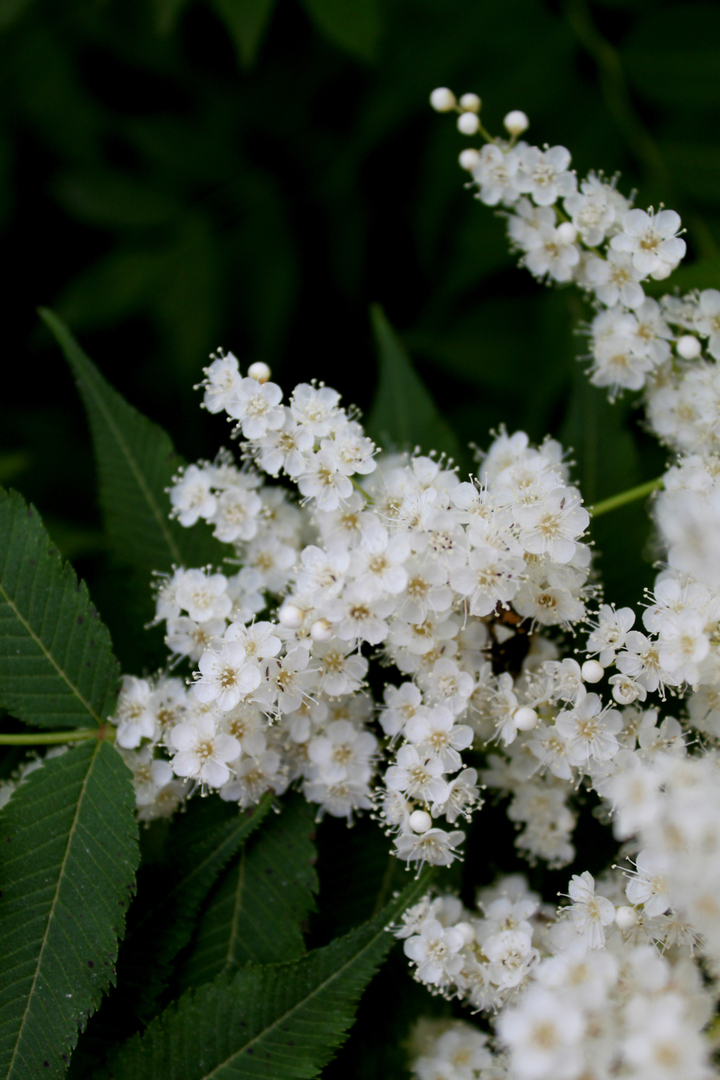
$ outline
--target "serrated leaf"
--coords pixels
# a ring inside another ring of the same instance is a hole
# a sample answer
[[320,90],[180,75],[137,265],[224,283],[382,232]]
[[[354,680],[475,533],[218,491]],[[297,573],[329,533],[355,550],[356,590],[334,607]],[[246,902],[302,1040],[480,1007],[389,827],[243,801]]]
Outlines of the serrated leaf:
[[275,7],[276,0],[212,0],[215,9],[234,41],[241,67],[249,67],[253,64]]
[[119,559],[146,573],[169,570],[174,565],[199,566],[208,563],[219,564],[224,556],[224,547],[204,528],[185,529],[169,517],[170,504],[166,491],[174,474],[183,463],[164,430],[137,411],[108,383],[81,349],[64,323],[48,309],[40,309],[40,315],[60,346],[73,372],[89,418],[100,482],[100,497],[108,540]]
[[459,444],[454,434],[437,410],[430,394],[414,370],[404,348],[380,306],[376,304],[371,306],[371,318],[377,346],[379,366],[378,387],[366,426],[369,434],[386,447],[394,449],[412,449],[419,445],[424,452],[435,450],[457,457],[459,453]]
[[317,27],[330,41],[363,60],[371,60],[375,57],[382,27],[378,0],[300,0]]
[[145,1033],[127,1042],[111,1062],[108,1071],[113,1080],[147,1080],[162,1076],[163,1080],[297,1080],[316,1077],[342,1043],[352,1023],[360,995],[395,941],[384,928],[427,890],[430,874],[426,872],[414,881],[375,918],[344,937],[293,962],[260,966],[248,963],[229,983],[225,976],[185,995],[150,1025]]
[[233,974],[239,966],[249,961],[260,963],[278,962],[299,957],[305,950],[302,926],[313,906],[313,895],[317,890],[317,876],[313,868],[316,852],[312,839],[315,829],[313,808],[299,794],[293,793],[286,800],[280,815],[271,817],[263,829],[249,840],[243,849],[238,863],[230,868],[204,910],[192,950],[179,979],[181,989],[209,982],[222,972]]
[[0,1076],[9,1080],[62,1076],[77,1038],[113,978],[118,939],[121,935],[139,855],[132,776],[116,750],[104,741],[93,740],[45,762],[27,778],[0,813],[3,888],[0,903],[0,938],[6,947],[0,974]]
[[85,583],[79,582],[70,564],[63,564],[34,506],[26,504],[19,494],[0,489],[0,704],[22,720],[41,727],[84,727],[101,725],[114,712],[120,671],[112,652],[111,637],[90,600]]
[[164,864],[139,881],[140,902],[144,892],[152,892],[152,899],[142,907],[136,906],[136,918],[131,921],[120,959],[119,969],[126,993],[130,992],[136,1017],[146,1018],[152,1015],[160,994],[169,980],[175,957],[190,941],[200,907],[221,872],[268,813],[274,796],[269,792],[251,812],[238,813],[237,808],[216,798],[196,802],[185,817],[177,820],[169,843],[168,857]]

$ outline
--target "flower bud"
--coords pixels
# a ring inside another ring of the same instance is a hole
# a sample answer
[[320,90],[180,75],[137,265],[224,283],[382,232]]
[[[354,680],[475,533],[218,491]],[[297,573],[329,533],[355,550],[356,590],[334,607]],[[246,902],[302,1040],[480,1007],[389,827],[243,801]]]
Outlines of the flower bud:
[[458,129],[462,134],[470,136],[476,134],[479,127],[479,121],[477,115],[471,112],[464,112],[458,117],[457,124]]
[[456,99],[451,90],[445,87],[441,87],[433,90],[430,96],[430,103],[432,108],[439,112],[446,112],[450,111],[456,107]]
[[305,612],[296,604],[291,601],[287,600],[281,605],[277,615],[279,623],[287,629],[297,629],[303,624],[305,616]]
[[248,377],[252,378],[262,384],[268,382],[271,377],[271,369],[267,364],[261,361],[252,363],[248,369]]
[[412,830],[419,834],[427,832],[432,827],[432,819],[429,813],[423,810],[414,810],[409,817],[409,824]]
[[529,120],[526,114],[519,110],[515,110],[508,113],[505,117],[503,121],[504,126],[511,136],[517,136],[523,133],[529,126]]
[[621,906],[616,909],[615,916],[615,921],[619,928],[626,931],[635,927],[638,922],[638,915],[634,908],[629,906]]
[[595,660],[588,660],[583,663],[581,670],[581,676],[584,681],[592,684],[597,683],[603,678],[605,671],[601,664]]
[[577,230],[572,222],[562,222],[557,228],[557,238],[563,243],[571,244],[575,242],[577,238]]
[[479,163],[481,159],[478,151],[474,149],[469,148],[462,151],[459,156],[459,161],[460,167],[468,171],[472,171]]
[[454,929],[460,931],[463,936],[465,946],[471,944],[475,939],[476,934],[474,928],[469,922],[462,921],[454,925]]
[[477,114],[481,107],[481,99],[475,93],[466,93],[461,96],[459,100],[460,108],[465,111],[472,112]]
[[677,352],[681,358],[688,360],[696,359],[701,354],[701,344],[697,338],[691,334],[686,334],[679,338],[676,345]]
[[535,710],[529,707],[520,707],[514,714],[513,719],[518,729],[524,731],[529,731],[534,729],[538,722],[538,715]]
[[333,628],[331,623],[324,617],[313,622],[310,628],[310,637],[315,641],[320,643],[329,641],[333,634]]

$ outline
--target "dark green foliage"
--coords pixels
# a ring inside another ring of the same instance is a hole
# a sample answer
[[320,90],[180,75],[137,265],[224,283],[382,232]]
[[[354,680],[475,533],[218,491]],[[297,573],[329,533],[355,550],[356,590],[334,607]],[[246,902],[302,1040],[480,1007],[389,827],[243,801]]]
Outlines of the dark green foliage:
[[190,941],[199,909],[220,873],[266,816],[272,804],[272,794],[267,794],[253,810],[239,813],[236,805],[224,803],[217,797],[192,802],[185,818],[178,818],[174,824],[163,863],[157,867],[149,867],[139,880],[140,898],[132,914],[118,968],[133,1014],[142,1020],[152,1016],[159,996],[169,980],[173,961],[178,953]]
[[388,450],[412,450],[417,446],[427,453],[433,449],[458,458],[459,446],[457,438],[439,412],[430,394],[414,371],[403,347],[380,306],[376,304],[370,309],[379,362],[379,375],[377,392],[367,423],[367,432]]
[[238,862],[227,871],[204,909],[189,957],[183,967],[179,982],[182,989],[211,981],[222,972],[231,975],[245,962],[270,963],[293,959],[304,953],[303,927],[313,906],[313,895],[317,890],[317,876],[313,866],[317,855],[312,840],[315,829],[313,808],[298,793],[292,793],[283,801],[281,814],[268,817],[261,831],[250,838],[243,848]]
[[36,1076],[59,1077],[64,1073],[73,1046],[108,985],[114,981],[118,939],[122,936],[125,914],[134,890],[134,874],[139,856],[131,774],[115,749],[103,741],[92,740],[49,761],[30,775],[0,814],[0,848],[3,854],[0,935],[4,952],[0,973],[0,1076],[21,1080]]
[[108,632],[91,602],[84,582],[79,582],[70,565],[63,564],[34,507],[25,503],[17,493],[0,491],[0,702],[25,722],[43,727],[84,727],[100,725],[114,712],[119,680],[119,671]]
[[189,531],[168,518],[170,505],[166,490],[183,461],[175,452],[169,436],[157,425],[135,410],[107,382],[81,349],[64,324],[50,311],[41,309],[41,316],[58,341],[73,372],[89,418],[99,478],[100,499],[104,514],[107,538],[118,559],[149,575],[153,571],[167,571],[174,565],[198,566],[210,562],[220,563],[225,551],[202,525]]
[[185,995],[150,1025],[144,1035],[131,1039],[109,1063],[108,1074],[114,1080],[147,1080],[161,1076],[166,1080],[202,1080],[211,1076],[216,1080],[286,1080],[316,1077],[344,1040],[361,993],[395,941],[384,927],[427,890],[429,877],[426,873],[413,882],[374,919],[346,935],[294,962],[261,966],[249,963],[229,982],[225,976]]

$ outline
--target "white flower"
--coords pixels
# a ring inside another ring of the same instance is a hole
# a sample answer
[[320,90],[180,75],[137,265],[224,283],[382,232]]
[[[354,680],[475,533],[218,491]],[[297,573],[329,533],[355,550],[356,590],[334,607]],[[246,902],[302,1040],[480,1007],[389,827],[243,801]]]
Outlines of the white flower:
[[214,535],[224,543],[229,543],[238,539],[247,541],[254,537],[258,528],[257,517],[263,504],[257,492],[236,485],[224,491],[218,498],[216,509],[209,519],[209,523],[214,525]]
[[396,758],[397,764],[388,768],[385,775],[386,787],[391,791],[401,791],[408,797],[415,797],[426,803],[433,802],[442,803],[446,801],[448,794],[448,785],[443,775],[444,771],[441,759],[436,756],[421,755],[415,746],[407,744],[401,747]]
[[520,159],[520,165],[514,182],[520,192],[531,194],[534,201],[538,206],[548,207],[557,201],[558,197],[571,195],[576,190],[576,179],[574,173],[567,171],[571,158],[569,151],[565,147],[556,146],[543,151],[536,147],[527,147],[518,151]]
[[419,980],[433,985],[446,984],[462,970],[463,958],[457,955],[464,946],[464,939],[461,931],[450,928],[444,928],[438,920],[430,918],[423,922],[420,934],[406,939],[403,946],[405,955],[417,965],[416,975]]
[[639,282],[646,276],[635,267],[631,254],[610,249],[607,254],[607,259],[596,257],[589,258],[585,264],[585,276],[599,300],[610,309],[619,303],[629,308],[639,307],[646,298],[643,289]]
[[261,383],[252,378],[242,378],[237,385],[235,395],[226,406],[227,413],[239,422],[244,438],[251,440],[256,440],[264,437],[269,429],[278,429],[284,424],[285,418],[284,410],[280,405],[282,392],[279,386],[271,382]]
[[312,739],[308,746],[308,757],[319,768],[321,781],[330,784],[335,784],[348,778],[357,781],[368,781],[371,771],[370,764],[377,747],[377,740],[370,732],[359,730],[346,720],[338,720],[328,724],[324,735]]
[[664,914],[670,906],[668,872],[670,865],[667,857],[643,849],[635,860],[636,872],[630,879],[625,890],[628,901],[633,905],[643,904],[645,914],[651,917]]
[[498,548],[487,545],[470,550],[467,565],[454,570],[450,573],[450,583],[455,591],[461,595],[469,598],[469,609],[471,614],[477,616],[485,616],[491,613],[499,603],[506,603],[514,598],[525,568],[524,560]]
[[290,408],[285,407],[284,411],[285,417],[282,426],[267,431],[257,442],[260,467],[270,475],[277,476],[281,469],[294,478],[306,471],[308,455],[314,448],[314,436],[307,426],[299,424],[295,419]]
[[342,415],[338,407],[340,396],[336,391],[323,385],[298,384],[294,389],[290,402],[290,408],[298,424],[308,429],[317,440],[328,436],[333,426]]
[[587,871],[580,875],[575,875],[570,879],[569,894],[572,904],[569,914],[575,928],[591,949],[603,948],[605,942],[604,927],[611,924],[615,917],[615,905],[605,897],[595,895],[595,883],[591,874]]
[[619,747],[616,735],[622,728],[622,718],[616,710],[603,709],[602,702],[597,694],[590,693],[573,709],[559,714],[555,724],[556,730],[567,743],[568,749],[568,759],[571,764],[588,768],[592,759],[597,762],[607,761],[615,755]]
[[645,276],[661,279],[667,277],[683,258],[686,251],[686,242],[678,237],[681,225],[680,216],[673,210],[662,210],[656,214],[633,208],[622,216],[621,223],[623,231],[611,238],[612,249],[632,254],[634,267]]
[[194,696],[204,704],[214,703],[221,712],[227,712],[234,708],[239,702],[259,686],[262,677],[256,661],[248,660],[243,644],[238,640],[219,643],[215,648],[209,649],[201,656],[198,665],[200,673],[193,685]]
[[169,747],[177,751],[172,759],[172,768],[176,775],[189,778],[215,788],[221,787],[229,779],[230,773],[227,763],[237,759],[241,751],[240,745],[236,739],[226,734],[218,734],[213,716],[200,715],[191,723],[181,723],[171,729],[168,738]]
[[587,528],[590,520],[589,513],[581,504],[579,492],[573,488],[557,488],[547,493],[541,501],[528,506],[517,507],[516,518],[520,526],[519,541],[527,552],[537,555],[548,554],[555,562],[566,563],[572,559],[576,548],[576,540]]
[[336,453],[326,446],[306,460],[306,471],[298,478],[298,487],[304,498],[314,498],[320,511],[331,511],[337,509],[352,493],[353,489],[351,480],[340,468]]
[[227,593],[227,578],[221,573],[210,574],[200,569],[191,569],[184,572],[177,584],[176,591],[177,601],[181,608],[187,611],[193,621],[200,623],[213,619],[221,619],[228,615],[233,604]]
[[181,525],[189,527],[195,524],[199,518],[210,519],[215,512],[217,501],[211,490],[211,478],[207,470],[199,468],[195,465],[190,465],[183,472],[181,476],[170,489],[170,500],[174,511]]
[[598,614],[598,621],[587,641],[587,655],[599,654],[599,662],[603,667],[607,667],[614,661],[616,653],[623,648],[628,634],[635,622],[635,614],[631,608],[622,608],[617,611],[610,605],[601,605]]
[[424,717],[416,716],[408,720],[405,726],[404,735],[412,743],[417,746],[420,754],[437,755],[442,763],[443,769],[448,772],[455,772],[461,766],[461,758],[458,752],[471,745],[473,738],[473,731],[468,725],[455,725],[452,711],[444,706],[438,706],[428,710]]
[[117,725],[116,739],[119,746],[128,749],[139,747],[143,738],[152,739],[156,738],[158,733],[158,725],[153,709],[152,688],[146,680],[128,675],[124,675],[115,713],[111,720]]
[[237,359],[232,353],[212,357],[213,362],[204,369],[205,379],[202,384],[205,388],[205,392],[203,405],[210,413],[216,413],[226,410],[228,405],[235,400],[240,382],[239,367]]
[[531,988],[520,1000],[516,1008],[504,1010],[498,1018],[496,1028],[499,1038],[509,1051],[513,1074],[520,1080],[566,1080],[579,1076],[582,1061],[581,1042],[585,1027],[582,1013],[571,1000],[564,1000],[561,1009],[555,995],[538,986]]
[[515,183],[519,162],[517,150],[505,150],[493,143],[486,143],[479,154],[479,159],[472,170],[473,178],[480,188],[477,197],[487,205],[495,206],[499,203],[508,206],[517,201],[519,193]]
[[394,854],[400,859],[409,863],[416,862],[420,864],[427,862],[431,865],[450,866],[456,856],[456,847],[464,841],[465,835],[461,830],[447,832],[438,828],[432,828],[421,834],[404,832],[395,839]]
[[708,351],[716,360],[720,359],[720,291],[716,289],[707,289],[700,292],[698,300],[698,306],[693,323],[699,334],[709,337]]

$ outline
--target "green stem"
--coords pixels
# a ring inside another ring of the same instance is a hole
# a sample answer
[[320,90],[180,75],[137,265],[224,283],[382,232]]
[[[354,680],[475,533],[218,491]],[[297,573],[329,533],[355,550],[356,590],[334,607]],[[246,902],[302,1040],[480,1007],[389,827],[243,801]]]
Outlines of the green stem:
[[98,728],[88,729],[75,729],[68,731],[41,733],[0,734],[0,745],[61,745],[71,742],[87,740],[93,738],[100,740],[115,741],[115,728],[111,725],[104,725]]
[[369,504],[373,504],[373,499],[365,490],[355,478],[352,474],[350,479],[353,486],[365,499]]
[[618,508],[629,503],[642,499],[663,486],[663,477],[658,477],[641,485],[605,499],[588,508],[590,515],[596,517]]

